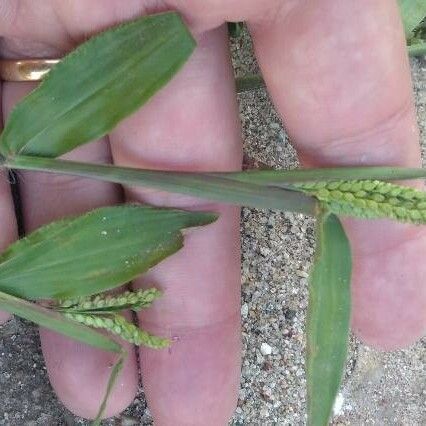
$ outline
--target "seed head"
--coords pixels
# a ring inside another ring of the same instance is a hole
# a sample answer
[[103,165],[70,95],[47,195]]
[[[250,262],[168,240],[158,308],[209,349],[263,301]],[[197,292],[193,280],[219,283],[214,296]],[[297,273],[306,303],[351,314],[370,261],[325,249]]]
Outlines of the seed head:
[[134,324],[127,321],[126,318],[120,315],[116,314],[106,316],[102,315],[94,315],[68,312],[64,312],[64,316],[70,319],[91,327],[104,329],[119,336],[123,339],[138,346],[143,345],[151,348],[158,349],[169,346],[170,341],[167,339],[152,335],[134,325]]
[[104,294],[100,294],[95,296],[81,298],[64,300],[59,303],[59,307],[61,311],[72,312],[112,311],[118,311],[130,309],[137,311],[150,306],[154,300],[161,296],[161,292],[155,288],[151,288],[146,290],[141,289],[134,291],[127,291],[117,296],[113,296]]
[[356,180],[350,181],[312,182],[294,184],[294,186],[306,193],[313,196],[326,205],[333,213],[342,215],[353,216],[361,218],[389,218],[404,222],[408,222],[416,224],[422,224],[426,223],[426,193],[412,188],[375,180]]

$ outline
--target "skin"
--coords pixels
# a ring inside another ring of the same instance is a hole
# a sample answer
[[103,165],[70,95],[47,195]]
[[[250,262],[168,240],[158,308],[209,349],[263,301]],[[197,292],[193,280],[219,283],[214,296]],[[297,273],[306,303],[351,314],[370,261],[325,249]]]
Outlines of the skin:
[[[77,150],[66,157],[88,161],[113,162],[120,165],[185,170],[235,170],[241,167],[240,128],[223,21],[247,21],[254,39],[257,56],[268,85],[268,89],[305,166],[336,165],[385,165],[420,166],[420,158],[408,60],[397,6],[394,0],[348,0],[342,3],[331,0],[280,1],[234,0],[173,0],[169,1],[111,0],[74,1],[52,0],[1,0],[0,5],[0,30],[2,55],[12,57],[60,55],[100,29],[139,15],[169,9],[181,10],[200,46],[182,72],[145,107],[117,127],[109,137]],[[141,366],[146,394],[156,425],[225,425],[235,407],[239,382],[240,352],[238,210],[189,198],[133,188],[119,188],[110,184],[25,172],[22,176],[21,189],[26,232],[57,218],[126,199],[180,207],[221,211],[219,223],[190,233],[184,249],[155,268],[134,285],[156,284],[165,290],[165,296],[140,318],[144,327],[158,333],[177,338],[170,351],[155,352],[141,348]],[[426,288],[423,283],[426,267],[422,258],[426,245],[425,229],[383,221],[370,222],[347,220],[345,225],[352,241],[354,261],[353,288],[353,330],[365,343],[383,349],[394,349],[411,344],[424,334],[426,326]],[[109,373],[111,355],[83,346],[45,330],[41,330],[42,345],[51,381],[59,397],[71,411],[85,417],[92,417],[97,410]],[[136,357],[131,354],[108,405],[107,416],[117,414],[133,400],[137,385]],[[7,179],[0,179],[0,221],[3,225],[0,243],[4,247],[17,236]],[[31,84],[3,83],[3,116],[5,120],[15,102],[31,89]]]

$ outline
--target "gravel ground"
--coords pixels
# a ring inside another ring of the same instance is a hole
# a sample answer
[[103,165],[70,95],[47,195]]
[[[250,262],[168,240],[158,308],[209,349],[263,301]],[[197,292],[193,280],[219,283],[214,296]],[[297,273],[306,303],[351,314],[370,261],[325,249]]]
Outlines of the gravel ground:
[[[305,309],[307,305],[307,279],[314,249],[313,220],[300,215],[244,209],[242,213],[242,273],[243,365],[239,404],[231,425],[301,425],[305,424],[304,325]],[[369,349],[353,338],[345,379],[336,402],[333,425],[362,425],[366,424],[419,426],[426,424],[426,339],[406,350],[389,353],[382,353]],[[41,353],[36,330],[30,324],[14,318],[0,329],[0,425],[14,426],[23,425],[75,425],[88,423],[68,413],[56,399],[49,385]],[[297,158],[266,93],[262,90],[240,96],[246,163],[251,167],[266,165],[281,168],[297,168]],[[426,149],[426,60],[412,60],[412,68],[424,154]],[[150,425],[152,422],[141,391],[133,405],[119,418],[106,421],[104,425]],[[233,44],[232,51],[237,75],[256,71],[249,38],[245,36]]]

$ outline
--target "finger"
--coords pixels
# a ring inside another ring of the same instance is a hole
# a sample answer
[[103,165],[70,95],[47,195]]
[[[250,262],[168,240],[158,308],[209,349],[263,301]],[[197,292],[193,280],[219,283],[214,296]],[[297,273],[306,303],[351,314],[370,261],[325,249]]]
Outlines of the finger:
[[[191,232],[186,236],[184,249],[160,264],[141,280],[136,281],[140,285],[156,285],[164,290],[164,296],[140,316],[142,326],[157,334],[171,337],[173,341],[170,350],[154,351],[141,348],[141,365],[146,396],[156,425],[217,425],[226,424],[235,407],[239,385],[240,351],[239,298],[240,294],[239,241],[239,209],[214,204],[206,205],[195,199],[133,188],[126,188],[127,199],[193,209],[220,212],[218,223]],[[199,37],[197,51],[176,78],[139,112],[121,124],[110,136],[114,162],[120,165],[181,170],[232,170],[241,168],[241,143],[233,81],[226,44],[226,31],[222,28]]]
[[[403,32],[396,2],[387,0],[374,1],[356,0],[341,2],[324,0],[302,2],[284,16],[278,15],[275,21],[265,25],[252,23],[251,28],[254,35],[257,55],[274,100],[305,165],[380,165],[420,166],[420,159],[417,128],[413,104],[410,76]],[[354,262],[353,285],[353,324],[355,332],[368,343],[383,348],[394,348],[410,344],[424,334],[426,326],[426,290],[422,278],[426,272],[426,267],[420,256],[426,247],[426,235],[423,229],[381,221],[369,222],[350,220],[345,222],[352,243]]]
[[[3,169],[0,172],[0,222],[2,227],[2,231],[0,234],[0,250],[5,249],[10,243],[16,239],[17,235],[17,231],[16,222],[12,198],[11,195],[7,171]],[[0,325],[7,321],[10,316],[7,312],[0,311]],[[1,81],[0,84],[0,101],[2,96],[1,89]],[[0,103],[0,118],[1,116],[1,101]],[[1,129],[1,120],[0,122],[0,131]]]
[[[96,414],[105,393],[112,366],[116,359],[116,354],[108,353],[76,342],[68,338],[42,328],[40,334],[43,351],[51,383],[57,394],[67,408],[79,416],[93,418]],[[99,206],[117,203],[121,198],[118,190],[112,185],[81,179],[52,175],[25,172],[21,174],[21,196],[25,228],[29,232],[42,225],[65,216],[80,214]],[[129,354],[110,399],[106,412],[107,416],[117,414],[133,401],[137,388],[137,367],[133,347],[126,345],[126,349]],[[110,159],[109,148],[105,139],[82,147],[66,156],[71,159],[91,162],[106,162]],[[9,83],[4,85],[4,111],[7,116],[15,103],[34,86],[28,83]]]

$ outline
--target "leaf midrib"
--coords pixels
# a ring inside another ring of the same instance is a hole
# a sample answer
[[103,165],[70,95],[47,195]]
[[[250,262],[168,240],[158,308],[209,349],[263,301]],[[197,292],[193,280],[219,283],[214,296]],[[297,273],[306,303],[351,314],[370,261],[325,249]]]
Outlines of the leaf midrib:
[[[64,265],[68,263],[72,263],[82,258],[96,257],[100,254],[106,251],[111,251],[111,245],[106,244],[105,246],[97,250],[92,251],[88,254],[80,255],[75,257],[73,256],[71,260],[70,257],[48,264],[44,264],[38,267],[30,269],[26,269],[25,272],[17,275],[8,275],[7,280],[12,279],[16,279],[41,270],[56,268],[61,265]],[[143,244],[140,240],[130,244],[128,240],[121,244],[118,245],[114,244],[114,250],[119,250],[126,247],[128,248],[136,246]],[[163,237],[157,244],[165,243],[169,243],[168,239],[175,241],[174,240],[178,231],[175,231],[174,236],[167,235],[167,239]],[[5,281],[2,272],[0,268],[0,281]],[[141,247],[141,251],[144,251],[145,249]],[[140,254],[137,255],[139,258]]]
[[54,119],[50,121],[50,124],[39,131],[33,136],[18,150],[17,155],[24,154],[38,138],[51,129],[56,126],[55,121],[60,120],[76,108],[84,104],[101,92],[112,82],[116,80],[122,72],[129,68],[132,68],[142,57],[142,59],[152,53],[158,47],[164,45],[169,40],[164,36],[159,41],[159,43],[155,44],[150,50],[142,55],[136,55],[134,60],[127,62],[122,66],[116,69],[109,79],[105,80],[103,86],[97,88],[90,92],[81,100],[81,99],[72,104],[60,114],[54,117]]

